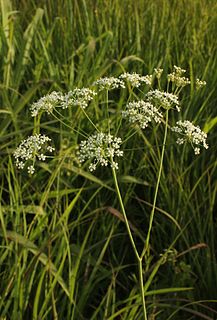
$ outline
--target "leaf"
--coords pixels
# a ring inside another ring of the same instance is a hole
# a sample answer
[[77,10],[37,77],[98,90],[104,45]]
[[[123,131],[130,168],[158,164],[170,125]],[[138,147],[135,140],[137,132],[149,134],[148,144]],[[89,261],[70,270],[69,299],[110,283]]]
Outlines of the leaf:
[[98,184],[112,191],[114,191],[115,190],[106,184],[101,180],[96,177],[90,173],[83,170],[83,169],[75,167],[75,166],[65,164],[64,166],[66,169],[75,173],[82,176],[88,180],[89,180]]
[[120,177],[119,180],[120,182],[129,183],[141,184],[142,185],[149,186],[149,183],[141,179],[128,175],[124,175]]
[[[6,235],[8,239],[9,240],[13,241],[19,244],[29,251],[47,268],[49,264],[50,271],[53,276],[57,278],[57,281],[64,291],[70,300],[70,303],[71,301],[69,291],[63,279],[59,274],[58,276],[58,271],[53,263],[48,259],[47,255],[40,250],[33,242],[21,235],[13,231],[10,231],[6,230]],[[3,236],[2,232],[0,232],[0,236]]]
[[215,117],[205,123],[204,128],[203,126],[203,131],[207,133],[217,124],[217,117]]

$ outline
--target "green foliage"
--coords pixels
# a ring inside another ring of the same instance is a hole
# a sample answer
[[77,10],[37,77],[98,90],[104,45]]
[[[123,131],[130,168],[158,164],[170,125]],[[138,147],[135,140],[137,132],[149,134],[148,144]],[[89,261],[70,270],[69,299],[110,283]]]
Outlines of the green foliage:
[[[174,64],[186,68],[192,82],[198,77],[207,81],[207,86],[196,93],[193,87],[182,93],[182,116],[200,124],[209,135],[209,149],[198,157],[194,157],[190,148],[179,149],[172,142],[166,147],[162,177],[160,182],[150,246],[150,259],[142,268],[145,281],[147,310],[150,319],[212,319],[216,317],[217,294],[216,239],[216,196],[217,192],[216,157],[216,96],[215,87],[217,76],[216,2],[212,0],[139,1],[79,0],[44,1],[2,0],[0,20],[0,106],[0,199],[0,276],[0,318],[5,319],[142,319],[141,300],[137,278],[138,270],[116,195],[110,171],[100,170],[93,176],[84,165],[81,169],[70,157],[76,153],[76,145],[81,140],[75,129],[82,133],[91,131],[91,125],[81,111],[67,115],[67,127],[43,114],[41,131],[52,133],[59,156],[48,164],[43,163],[34,176],[18,172],[11,157],[17,145],[37,128],[37,123],[33,124],[29,109],[30,104],[53,90],[69,91],[76,87],[88,86],[99,77],[110,75],[117,76],[124,71],[148,74],[156,67],[163,67],[167,72]],[[159,128],[146,134],[139,130],[137,139],[129,139],[132,132],[128,132],[128,152],[120,166],[118,178],[131,229],[138,247],[142,251],[147,234],[163,140],[163,131]],[[114,127],[119,123],[118,113],[123,105],[126,97],[123,92],[118,98],[118,108],[113,102],[117,97],[111,93],[110,112]],[[97,106],[92,112],[97,122],[102,115],[102,108]],[[163,86],[167,83],[163,77]],[[103,120],[100,127],[105,127]]]

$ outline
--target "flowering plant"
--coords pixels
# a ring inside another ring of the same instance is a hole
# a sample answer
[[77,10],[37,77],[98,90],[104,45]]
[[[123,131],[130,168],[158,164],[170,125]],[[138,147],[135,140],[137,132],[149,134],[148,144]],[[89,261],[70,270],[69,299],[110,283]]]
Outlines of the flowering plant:
[[[34,131],[39,131],[41,117],[44,112],[54,116],[58,119],[57,115],[61,115],[61,109],[66,109],[75,108],[84,114],[86,118],[94,129],[94,132],[83,133],[78,126],[76,130],[83,138],[77,145],[77,151],[74,156],[80,165],[88,162],[88,168],[92,173],[100,166],[111,168],[116,191],[126,226],[129,238],[138,263],[139,271],[139,277],[143,314],[145,320],[147,319],[144,288],[143,269],[143,260],[149,261],[150,249],[150,239],[156,204],[164,157],[168,134],[168,130],[182,136],[175,141],[180,145],[189,142],[193,148],[195,155],[199,154],[202,147],[207,149],[208,145],[206,141],[207,137],[206,133],[201,130],[199,126],[196,126],[188,120],[180,120],[174,125],[169,123],[169,113],[174,110],[181,113],[181,104],[179,98],[179,94],[184,87],[190,84],[190,80],[182,75],[187,71],[174,65],[173,71],[167,77],[167,88],[172,88],[171,92],[162,90],[160,82],[163,73],[163,69],[155,69],[153,75],[149,75],[143,76],[136,73],[124,73],[117,77],[107,77],[101,78],[95,81],[90,88],[76,88],[72,91],[65,93],[53,91],[32,104],[30,108],[32,117],[38,119],[38,124]],[[120,190],[116,172],[119,168],[118,160],[124,157],[124,150],[123,145],[127,139],[122,132],[122,129],[130,124],[134,132],[131,136],[137,133],[137,129],[141,130],[145,130],[152,125],[159,126],[164,126],[164,132],[159,169],[157,177],[153,203],[149,224],[148,231],[142,252],[140,252],[136,246],[134,239],[128,220]],[[43,153],[54,151],[54,147],[47,144],[52,140],[44,134],[37,132],[22,142],[15,151],[14,155],[18,169],[24,169],[27,162],[27,172],[32,175],[35,171],[35,164],[39,161],[45,161],[47,156]],[[109,90],[124,90],[129,93],[128,99],[120,113],[121,119],[116,126],[110,122],[109,95]],[[99,118],[96,122],[94,115],[89,113],[89,104],[96,105],[104,94],[106,95],[105,107],[101,114],[106,125],[106,129],[100,127]],[[204,81],[197,79],[195,85],[196,89],[205,85]],[[156,89],[156,82],[158,85]],[[59,118],[61,122],[65,123]]]

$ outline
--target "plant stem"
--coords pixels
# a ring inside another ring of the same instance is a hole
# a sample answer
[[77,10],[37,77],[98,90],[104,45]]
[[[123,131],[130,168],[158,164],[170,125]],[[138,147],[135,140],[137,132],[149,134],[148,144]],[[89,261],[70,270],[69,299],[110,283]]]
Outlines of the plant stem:
[[112,168],[112,170],[115,186],[118,197],[118,198],[121,208],[124,218],[124,219],[126,226],[129,237],[135,254],[138,260],[140,259],[135,243],[130,229],[129,223],[127,218],[126,213],[122,199],[122,198],[119,187],[117,179],[116,171],[115,168]]
[[143,312],[144,320],[147,320],[147,316],[146,307],[145,299],[144,284],[143,276],[142,261],[143,260],[142,257],[138,259],[139,271],[139,281],[141,294],[142,304],[142,308]]
[[166,119],[164,137],[162,151],[161,155],[160,164],[157,181],[154,197],[153,205],[150,217],[149,226],[148,232],[144,249],[142,253],[141,258],[142,259],[147,251],[148,251],[148,257],[149,255],[149,245],[151,233],[153,222],[155,211],[156,203],[159,187],[162,171],[163,165],[163,161],[165,152],[165,148],[167,136],[168,128],[168,109],[166,112]]
[[115,186],[121,208],[126,226],[128,234],[129,237],[135,254],[138,262],[139,272],[139,282],[141,294],[142,304],[142,308],[143,312],[144,320],[147,320],[146,306],[145,304],[144,285],[142,267],[142,257],[139,256],[138,251],[135,244],[130,228],[126,213],[119,187],[115,168],[112,168],[112,170]]

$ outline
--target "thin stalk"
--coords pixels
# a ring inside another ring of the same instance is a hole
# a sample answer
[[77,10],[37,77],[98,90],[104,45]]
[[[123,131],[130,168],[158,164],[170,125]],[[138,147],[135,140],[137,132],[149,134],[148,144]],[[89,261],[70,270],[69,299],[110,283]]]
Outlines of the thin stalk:
[[145,298],[144,285],[143,274],[142,263],[142,259],[141,257],[138,261],[139,269],[139,281],[141,294],[142,304],[142,308],[143,312],[144,320],[147,320],[147,316],[146,307]]
[[[87,135],[85,135],[82,133],[78,131],[69,125],[65,122],[59,118],[53,113],[52,112],[53,117],[65,126],[72,130],[73,131],[79,134],[80,135],[81,135],[86,138],[87,138]],[[62,117],[62,116],[56,109],[55,111]]]
[[88,120],[93,126],[96,130],[98,132],[100,131],[98,129],[90,118],[84,109],[84,108],[81,107],[82,111],[85,115]]
[[165,129],[163,143],[162,151],[161,155],[160,164],[157,181],[154,197],[153,205],[150,217],[149,226],[148,232],[144,249],[141,255],[141,259],[142,259],[147,251],[149,252],[149,245],[151,233],[153,222],[155,212],[157,196],[158,194],[159,186],[162,172],[164,155],[165,153],[165,148],[167,136],[168,128],[168,109],[166,112],[166,116]]
[[108,90],[106,90],[106,109],[107,115],[108,127],[109,135],[110,133],[110,127],[109,118],[109,114],[108,99]]
[[140,259],[140,257],[135,244],[130,228],[127,217],[125,209],[119,187],[115,168],[112,168],[112,170],[115,186],[121,208],[124,218],[125,224],[127,229],[128,235],[130,239],[132,246],[138,262],[139,272],[139,282],[141,294],[142,304],[142,308],[143,312],[144,320],[147,320],[146,306],[145,302],[144,287],[144,283],[142,267],[142,256]]
[[122,198],[119,187],[117,179],[116,171],[115,168],[112,168],[112,170],[115,186],[118,197],[118,198],[121,208],[124,218],[124,219],[126,226],[129,237],[135,254],[137,259],[140,260],[140,257],[137,250],[132,234],[130,228],[126,213],[125,208],[123,203]]

